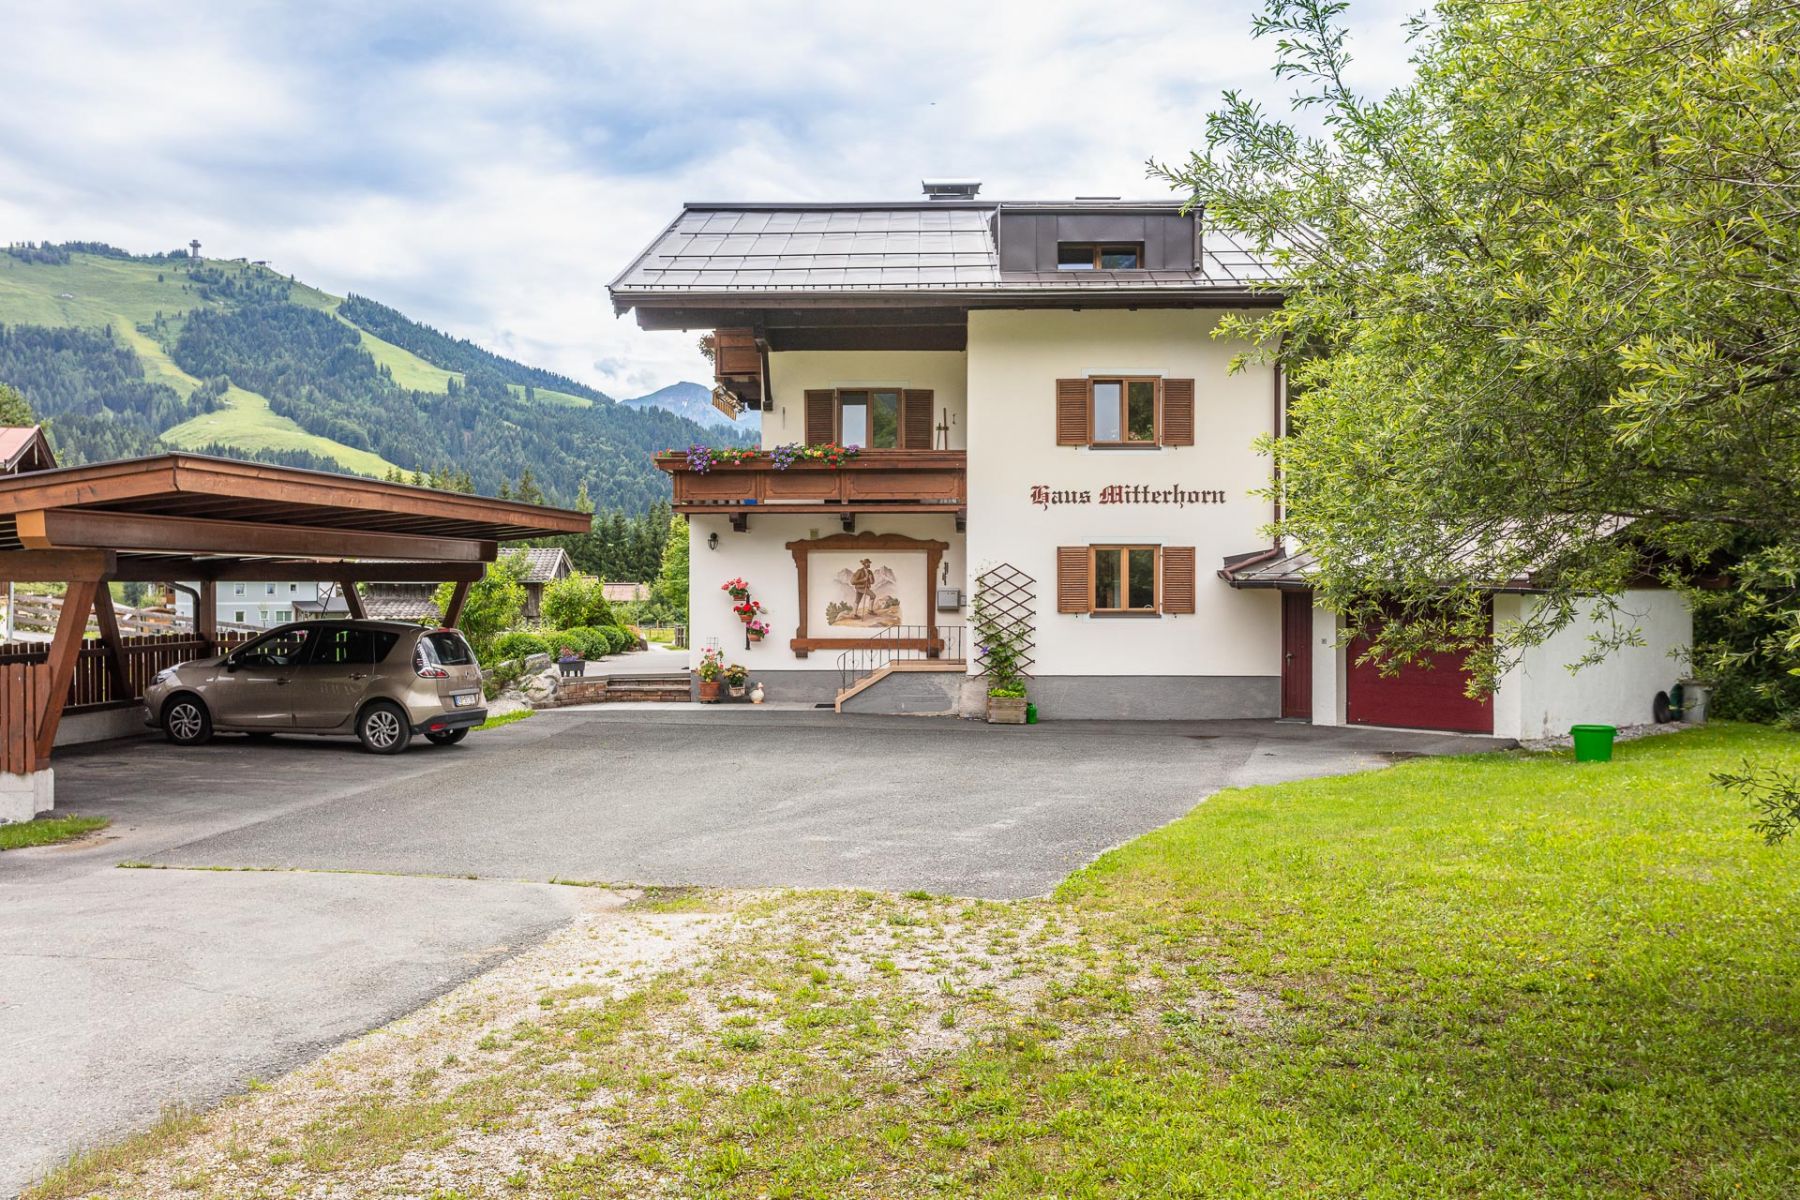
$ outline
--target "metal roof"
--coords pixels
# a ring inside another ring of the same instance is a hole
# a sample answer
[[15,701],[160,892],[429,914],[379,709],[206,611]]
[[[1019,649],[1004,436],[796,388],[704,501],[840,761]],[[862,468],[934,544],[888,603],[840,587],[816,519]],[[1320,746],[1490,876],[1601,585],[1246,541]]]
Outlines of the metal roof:
[[610,285],[616,306],[621,312],[643,299],[662,296],[673,298],[871,294],[919,297],[1036,296],[1188,292],[1239,292],[1278,281],[1275,270],[1224,229],[1207,225],[1202,235],[1203,261],[1198,271],[1001,271],[993,220],[1002,209],[1073,213],[1110,212],[1179,213],[1180,203],[1149,201],[1089,201],[981,202],[930,200],[901,203],[811,204],[690,204]]

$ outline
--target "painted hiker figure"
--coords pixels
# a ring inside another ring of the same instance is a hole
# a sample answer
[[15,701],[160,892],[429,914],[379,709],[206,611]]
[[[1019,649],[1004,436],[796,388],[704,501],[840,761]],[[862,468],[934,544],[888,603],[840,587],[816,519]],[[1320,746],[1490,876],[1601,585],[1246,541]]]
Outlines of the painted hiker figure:
[[858,569],[852,574],[851,585],[854,590],[853,615],[861,616],[873,611],[875,603],[874,588],[876,575],[872,569],[872,559],[863,558]]

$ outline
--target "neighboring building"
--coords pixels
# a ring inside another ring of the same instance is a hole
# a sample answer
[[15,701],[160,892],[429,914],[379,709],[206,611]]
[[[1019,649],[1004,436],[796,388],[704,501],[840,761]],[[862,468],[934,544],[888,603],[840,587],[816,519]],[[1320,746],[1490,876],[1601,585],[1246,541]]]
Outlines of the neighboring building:
[[[1573,677],[1548,665],[1560,646],[1534,652],[1489,702],[1448,703],[1464,682],[1459,665],[1383,678],[1335,647],[1337,617],[1313,607],[1302,571],[1260,581],[1243,577],[1244,564],[1281,558],[1262,532],[1275,516],[1271,502],[1251,496],[1270,474],[1253,441],[1281,429],[1286,405],[1280,372],[1268,364],[1229,370],[1246,345],[1210,336],[1224,313],[1279,304],[1273,272],[1227,234],[1171,201],[980,202],[972,184],[928,186],[926,199],[893,204],[691,204],[611,285],[613,303],[647,330],[711,330],[720,406],[758,414],[763,451],[796,444],[863,447],[840,465],[759,457],[695,470],[680,452],[658,456],[690,527],[692,654],[718,644],[749,666],[774,700],[842,701],[854,711],[940,711],[953,706],[960,672],[980,669],[963,630],[985,575],[997,601],[1031,612],[1031,696],[1047,718],[1297,717],[1320,723],[1390,723],[1529,736],[1577,717],[1625,724],[1649,720],[1653,693],[1673,684],[1692,629],[1684,603],[1667,592],[1637,592],[1647,644]],[[743,578],[773,630],[751,644],[720,584]],[[1497,620],[1531,602],[1524,591],[1496,597]],[[889,674],[877,668],[905,658],[926,660]]]
[[[334,585],[295,581],[249,582],[220,582],[216,588],[216,619],[223,625],[266,628],[297,620],[326,615],[329,602],[335,597],[336,607],[329,610],[331,615],[341,615],[345,610],[341,596],[335,596]],[[191,622],[194,615],[194,596],[188,590],[198,586],[189,580],[175,592],[175,611],[177,616]]]
[[14,427],[0,427],[0,476],[12,475],[54,468],[56,464],[54,455],[40,425]]
[[510,552],[525,557],[525,567],[521,579],[526,593],[523,614],[526,619],[535,620],[540,617],[544,589],[548,584],[571,574],[574,565],[566,551],[558,548],[532,548]]
[[402,621],[435,624],[441,621],[442,617],[435,601],[438,585],[427,583],[369,583],[361,585],[359,591],[367,617],[373,620]]
[[604,598],[610,603],[633,603],[648,600],[650,596],[650,588],[648,584],[637,582],[604,582],[602,585]]

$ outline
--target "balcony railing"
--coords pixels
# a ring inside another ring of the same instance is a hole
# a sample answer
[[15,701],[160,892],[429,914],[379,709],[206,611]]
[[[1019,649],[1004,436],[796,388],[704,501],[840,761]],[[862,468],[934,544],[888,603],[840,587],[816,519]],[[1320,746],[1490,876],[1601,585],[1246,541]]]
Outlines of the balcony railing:
[[714,462],[704,474],[691,469],[684,453],[657,454],[655,464],[672,476],[674,509],[682,513],[778,511],[799,512],[874,512],[919,511],[961,513],[967,502],[965,451],[867,450],[834,466],[818,462],[795,462],[779,470],[768,453],[737,462]]

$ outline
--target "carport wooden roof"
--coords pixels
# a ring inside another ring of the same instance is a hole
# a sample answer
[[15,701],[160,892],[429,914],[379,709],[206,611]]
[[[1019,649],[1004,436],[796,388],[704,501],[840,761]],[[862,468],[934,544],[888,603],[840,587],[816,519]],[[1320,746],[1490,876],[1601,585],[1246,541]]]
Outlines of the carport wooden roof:
[[118,555],[174,559],[218,556],[466,562],[493,562],[499,541],[586,531],[591,523],[588,514],[367,479],[179,453],[35,472],[0,479],[0,551],[109,551]]

